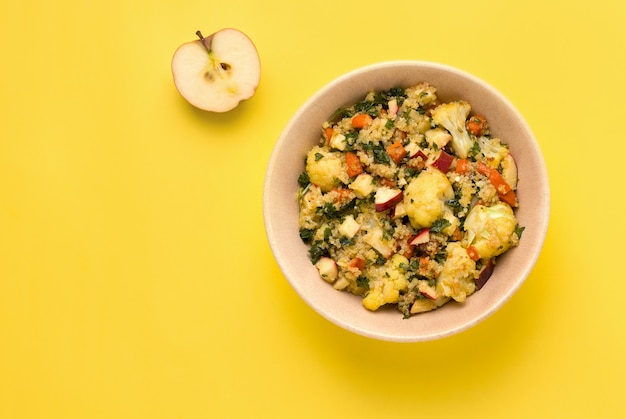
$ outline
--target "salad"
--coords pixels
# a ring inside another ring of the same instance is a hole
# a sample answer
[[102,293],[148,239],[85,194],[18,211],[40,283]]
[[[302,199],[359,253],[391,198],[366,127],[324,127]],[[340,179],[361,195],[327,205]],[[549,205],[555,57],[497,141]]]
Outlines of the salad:
[[384,306],[395,306],[405,318],[440,307],[450,301],[462,302],[485,284],[493,271],[498,256],[519,244],[523,229],[517,222],[514,210],[520,205],[516,192],[518,180],[517,166],[506,143],[491,135],[488,122],[483,116],[473,114],[471,104],[462,99],[441,103],[435,87],[425,82],[411,87],[370,92],[359,102],[337,110],[321,127],[320,141],[305,156],[305,171],[298,176],[299,229],[301,238],[309,247],[310,260],[318,268],[321,278],[337,290],[360,296],[365,309],[375,311]]

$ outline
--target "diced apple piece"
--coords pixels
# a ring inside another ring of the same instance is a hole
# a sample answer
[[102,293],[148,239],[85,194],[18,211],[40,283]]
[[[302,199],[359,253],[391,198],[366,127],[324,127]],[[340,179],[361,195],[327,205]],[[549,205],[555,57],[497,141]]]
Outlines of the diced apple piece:
[[428,284],[426,281],[420,281],[418,287],[419,292],[424,296],[431,300],[435,300],[438,298],[437,295],[436,289]]
[[382,255],[382,256],[386,258],[390,257],[393,253],[394,247],[392,242],[387,240],[383,239],[383,230],[379,228],[375,228],[370,230],[364,235],[363,240]]
[[332,148],[343,151],[346,147],[346,138],[343,134],[337,133],[330,138],[329,144]]
[[406,209],[403,203],[399,202],[392,210],[391,217],[392,219],[396,219],[401,218],[407,215]]
[[391,117],[393,117],[397,115],[398,109],[399,109],[398,104],[396,99],[393,99],[388,102],[388,115]]
[[338,268],[336,262],[332,258],[326,257],[321,257],[315,265],[319,272],[321,277],[326,281],[332,284],[336,279],[338,275]]
[[512,189],[516,189],[518,181],[518,173],[517,166],[515,160],[509,152],[502,161],[501,166],[502,164],[502,177],[508,184]]
[[392,208],[397,204],[403,200],[403,194],[402,190],[383,186],[377,189],[375,196],[375,211],[380,212],[385,211]]
[[344,236],[350,239],[356,235],[360,228],[360,226],[357,222],[352,215],[348,215],[344,220],[342,224],[338,227],[338,231]]
[[476,289],[479,290],[484,286],[489,279],[493,273],[495,267],[495,263],[490,259],[487,263],[481,270],[478,277],[475,281]]
[[416,314],[425,312],[430,311],[438,307],[437,306],[434,301],[427,298],[420,298],[415,301],[412,305],[410,311],[411,314]]
[[441,149],[445,147],[452,138],[452,137],[448,131],[441,128],[437,128],[426,131],[424,135],[426,139],[429,143],[437,145],[437,149]]
[[412,238],[410,239],[409,244],[414,246],[417,245],[421,244],[426,243],[431,240],[430,239],[429,228],[424,228],[420,230],[419,230],[416,235]]
[[422,157],[422,159],[426,161],[428,157],[427,156],[427,155],[417,143],[413,142],[409,142],[405,147],[407,151],[410,158]]
[[347,279],[342,277],[333,284],[333,288],[337,290],[342,290],[349,286],[350,283],[349,282]]
[[349,188],[353,190],[358,198],[362,199],[367,197],[374,191],[373,176],[369,174],[365,173],[361,173],[349,184]]
[[443,150],[439,150],[439,151],[430,156],[426,164],[438,169],[444,173],[448,172],[452,164],[454,157]]

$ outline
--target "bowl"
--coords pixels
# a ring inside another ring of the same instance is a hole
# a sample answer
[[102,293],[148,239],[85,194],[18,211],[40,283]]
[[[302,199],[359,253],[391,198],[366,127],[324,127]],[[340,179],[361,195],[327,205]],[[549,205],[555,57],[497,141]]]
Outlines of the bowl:
[[[527,278],[539,256],[547,232],[550,206],[549,182],[544,160],[534,135],[522,116],[504,96],[491,86],[467,72],[441,64],[418,61],[392,61],[365,66],[341,76],[323,87],[302,105],[289,121],[275,144],[266,170],[263,194],[263,211],[265,228],[269,244],[280,270],[298,295],[314,310],[330,322],[356,334],[379,340],[401,342],[420,342],[446,337],[468,329],[487,318],[511,298]],[[352,104],[361,99],[371,90],[386,90],[396,87],[408,87],[425,81],[436,87],[441,101],[464,99],[472,105],[472,112],[486,117],[489,122],[492,134],[507,143],[516,159],[520,179],[517,192],[520,203],[516,213],[519,224],[525,228],[519,245],[500,256],[492,276],[485,286],[461,303],[451,302],[438,309],[406,318],[394,308],[369,311],[363,307],[361,297],[337,290],[320,278],[319,272],[309,259],[308,247],[299,236],[299,209],[297,199],[299,174],[304,171],[305,154],[321,139],[322,125],[340,107]]]

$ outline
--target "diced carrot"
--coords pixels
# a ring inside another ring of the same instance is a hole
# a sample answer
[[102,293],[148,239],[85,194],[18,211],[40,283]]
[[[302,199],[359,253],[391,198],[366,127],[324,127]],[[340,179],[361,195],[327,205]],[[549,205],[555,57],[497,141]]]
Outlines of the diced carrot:
[[364,259],[357,257],[356,257],[349,262],[349,266],[352,267],[357,268],[361,270],[365,267],[366,262]]
[[378,181],[380,186],[385,186],[390,188],[394,188],[396,187],[396,183],[392,180],[387,178],[379,178]]
[[472,260],[476,261],[480,259],[478,252],[475,247],[471,246],[470,246],[466,249],[468,254]]
[[488,177],[491,184],[495,187],[498,194],[501,200],[507,203],[513,207],[517,207],[517,200],[515,192],[513,191],[511,187],[504,179],[498,170],[494,169],[483,162],[478,162],[477,167],[477,171],[482,174]]
[[452,235],[451,236],[451,240],[454,241],[458,241],[462,240],[463,236],[463,233],[459,227],[456,227]]
[[472,134],[476,136],[481,136],[486,132],[487,122],[485,118],[481,116],[475,116],[470,117],[466,124],[468,131]]
[[515,193],[512,189],[510,191],[504,194],[499,194],[500,199],[508,204],[512,207],[517,207],[518,205],[517,198]]
[[398,141],[386,147],[386,151],[390,158],[396,163],[400,163],[403,158],[407,155],[407,151],[403,146],[401,142]]
[[353,177],[358,175],[363,172],[363,168],[359,158],[355,153],[351,152],[346,152],[345,156],[347,167],[347,173],[349,177]]
[[332,127],[327,127],[324,131],[325,137],[327,141],[327,143],[329,143],[333,135],[334,131]]
[[365,128],[371,125],[373,121],[372,117],[368,114],[357,114],[352,118],[351,122],[353,127],[356,128],[360,129]]
[[459,174],[465,174],[469,171],[470,167],[470,163],[468,159],[464,158],[457,160],[455,171]]

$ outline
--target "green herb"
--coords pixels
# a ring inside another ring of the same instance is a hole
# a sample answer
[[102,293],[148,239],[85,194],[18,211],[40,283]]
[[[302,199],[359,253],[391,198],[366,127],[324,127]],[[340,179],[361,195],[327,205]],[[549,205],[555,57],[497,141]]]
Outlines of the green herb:
[[315,231],[314,229],[309,229],[301,228],[299,231],[300,238],[306,243],[310,243],[313,237],[314,237]]
[[363,276],[359,276],[356,281],[358,287],[369,289],[369,278],[365,276],[361,275]]
[[431,225],[430,230],[431,232],[438,233],[442,232],[443,230],[451,225],[450,221],[446,219],[442,218],[437,220]]
[[315,241],[311,246],[310,250],[309,251],[311,263],[316,264],[319,260],[320,258],[326,254],[326,246],[324,242],[322,241]]
[[315,161],[318,161],[324,157],[324,155],[323,154],[318,152],[319,153],[315,153]]
[[473,145],[469,151],[468,156],[472,158],[472,160],[476,161],[476,157],[480,152],[481,151],[478,142],[474,142]]
[[522,234],[525,229],[525,227],[524,227],[517,225],[515,231],[515,232],[520,240],[522,235]]
[[308,173],[305,171],[300,174],[298,178],[298,183],[301,187],[305,187],[310,183],[310,179]]
[[390,160],[389,156],[384,148],[383,148],[381,144],[380,146],[376,147],[373,149],[374,159],[375,162],[381,164],[385,164],[389,165],[390,164]]

